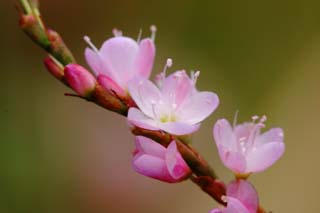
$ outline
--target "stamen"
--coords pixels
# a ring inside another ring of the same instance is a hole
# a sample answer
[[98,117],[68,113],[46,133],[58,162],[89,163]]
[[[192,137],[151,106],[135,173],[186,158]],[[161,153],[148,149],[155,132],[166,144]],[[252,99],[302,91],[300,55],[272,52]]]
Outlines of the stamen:
[[122,31],[115,28],[112,30],[112,31],[114,35],[114,37],[119,37],[123,35]]
[[236,110],[233,121],[233,128],[235,128],[237,123],[238,116],[239,112],[239,110]]
[[153,42],[155,41],[157,28],[156,27],[155,25],[151,25],[150,28],[151,33],[151,37],[150,37]]
[[195,71],[197,72],[191,71],[191,75],[190,73],[191,77],[191,79],[194,85],[196,85],[197,80],[200,74],[200,71]]
[[263,115],[260,120],[260,123],[264,123],[267,119],[267,116],[265,115]]
[[94,52],[99,53],[99,51],[97,47],[92,43],[90,37],[88,36],[84,36],[83,40],[84,38],[84,40]]
[[253,123],[255,123],[255,121],[259,119],[259,116],[255,115],[251,117],[253,118],[252,119]]
[[142,35],[142,29],[140,29],[138,34],[137,41],[138,45],[140,43]]
[[163,76],[165,79],[166,75],[166,72],[168,68],[172,67],[173,63],[172,59],[170,58],[168,58],[165,65],[162,74],[163,72]]

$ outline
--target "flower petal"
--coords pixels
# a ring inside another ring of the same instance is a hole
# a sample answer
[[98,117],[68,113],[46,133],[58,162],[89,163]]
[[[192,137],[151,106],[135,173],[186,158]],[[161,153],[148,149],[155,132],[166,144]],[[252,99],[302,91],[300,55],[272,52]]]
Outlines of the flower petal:
[[[251,185],[248,181],[242,180],[238,180],[231,182],[227,187],[227,196],[235,198],[241,202],[246,208],[250,212],[255,213],[257,212],[258,204],[258,196],[257,192],[252,184]],[[228,205],[229,207],[229,202]]]
[[161,159],[165,159],[166,148],[152,140],[146,137],[140,136],[136,136],[135,139],[135,143],[137,151],[142,153],[150,155],[161,158]]
[[141,128],[151,130],[159,130],[159,129],[155,120],[151,119],[141,112],[139,109],[133,107],[129,109],[128,115],[127,119],[128,119],[129,124],[140,127]]
[[201,124],[198,124],[192,125],[179,122],[167,122],[165,123],[159,123],[159,128],[171,134],[176,135],[185,135],[193,133],[199,129],[200,125]]
[[129,92],[132,98],[143,113],[152,118],[156,118],[155,117],[154,107],[159,100],[161,100],[161,95],[159,89],[150,81],[145,79],[139,78],[135,78],[129,82],[128,87]]
[[252,150],[248,153],[247,158],[247,172],[260,172],[266,169],[272,165],[281,157],[284,152],[285,148],[285,146],[283,142],[269,142]]
[[169,173],[173,178],[177,180],[181,180],[185,178],[191,171],[187,164],[186,163],[183,159],[177,148],[176,142],[174,141],[172,141],[168,147],[165,155],[165,159],[166,163]]
[[215,93],[209,92],[195,92],[193,95],[180,106],[178,113],[179,118],[185,122],[192,124],[198,123],[200,122],[209,116],[217,107],[219,103],[219,101],[218,97]]
[[229,122],[225,119],[219,119],[214,126],[213,133],[215,141],[218,147],[218,145],[220,145],[224,147],[230,151],[234,151],[234,152],[238,151],[237,141],[234,132],[233,134],[233,130]]
[[109,76],[109,74],[101,65],[101,60],[99,54],[95,52],[89,48],[86,48],[85,51],[85,57],[86,61],[92,70],[95,75],[98,76],[99,74],[103,74]]
[[249,211],[239,200],[231,197],[227,197],[227,206],[223,211],[223,213],[257,213],[255,212]]
[[223,210],[218,208],[212,210],[208,213],[223,213]]
[[163,96],[166,100],[166,103],[170,106],[174,104],[179,108],[180,104],[184,102],[186,98],[188,98],[193,93],[195,89],[193,83],[190,79],[189,77],[184,70],[180,71],[177,71],[173,73],[164,79],[161,92],[162,92]]
[[230,169],[236,173],[241,173],[239,174],[245,173],[246,169],[246,160],[242,154],[238,152],[231,151],[227,149],[222,145],[218,144],[220,145],[217,145],[220,158],[226,167]]
[[135,73],[140,75],[140,76],[145,78],[148,79],[152,70],[153,65],[154,61],[155,53],[155,47],[154,43],[151,39],[147,38],[142,40],[141,41],[139,45],[139,50],[136,57],[135,62]]
[[102,46],[101,51],[100,49],[101,56],[105,62],[107,70],[117,79],[117,83],[121,85],[124,89],[128,81],[134,74],[134,65],[135,61],[139,48],[137,42],[130,38],[121,36],[119,36],[107,40]]
[[145,154],[144,154],[134,159],[132,164],[135,171],[141,174],[149,177],[167,182],[173,182],[175,181],[169,174],[164,160],[160,158],[153,156]]
[[255,124],[251,122],[244,122],[246,123],[239,124],[235,126],[234,130],[234,134],[235,134],[237,139],[240,140],[241,138],[245,138],[248,139],[252,130],[252,129]]
[[273,128],[258,136],[258,138],[256,140],[255,145],[258,146],[263,145],[270,142],[283,142],[283,135],[284,137],[283,130],[280,128]]

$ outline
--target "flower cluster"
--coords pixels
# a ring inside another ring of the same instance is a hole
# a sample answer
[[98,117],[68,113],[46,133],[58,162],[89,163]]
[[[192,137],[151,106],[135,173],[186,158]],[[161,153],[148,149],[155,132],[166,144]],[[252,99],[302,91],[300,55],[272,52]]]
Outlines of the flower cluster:
[[77,94],[70,94],[93,102],[107,109],[126,116],[129,125],[135,137],[135,149],[133,153],[132,166],[136,172],[151,178],[170,183],[175,183],[190,179],[220,203],[222,207],[211,210],[210,213],[249,213],[264,212],[260,206],[257,192],[253,186],[247,179],[251,174],[263,171],[275,163],[284,154],[283,132],[281,128],[273,128],[262,134],[261,129],[265,127],[266,116],[253,116],[251,122],[231,126],[226,119],[219,119],[213,127],[213,134],[220,158],[224,165],[234,173],[235,179],[226,186],[218,179],[213,170],[203,158],[190,145],[190,136],[200,128],[200,123],[213,113],[219,104],[219,98],[215,93],[207,91],[199,91],[196,86],[200,71],[191,72],[189,76],[185,70],[179,70],[167,75],[167,69],[173,66],[172,59],[168,59],[162,72],[158,75],[153,83],[149,78],[153,67],[155,56],[155,38],[156,28],[152,25],[150,38],[141,39],[141,32],[137,40],[124,36],[121,31],[113,29],[114,37],[105,41],[99,50],[86,35],[84,39],[89,46],[85,51],[84,55],[92,73],[82,66],[76,63],[71,53],[56,32],[47,29],[39,17],[38,4],[31,4],[35,1],[25,1],[21,2],[23,10],[20,23],[22,29],[37,43],[50,54],[44,61],[46,68],[59,80],[74,90]]
[[[196,85],[200,72],[191,72],[189,77],[185,70],[178,70],[166,77],[167,68],[172,67],[172,60],[168,59],[163,71],[156,78],[155,84],[149,80],[150,73],[153,63],[155,51],[153,39],[145,39],[140,42],[136,42],[130,38],[124,37],[117,31],[116,36],[106,41],[99,51],[86,36],[85,39],[90,45],[92,49],[86,49],[85,54],[88,63],[97,77],[96,81],[88,76],[85,81],[84,69],[78,65],[68,65],[65,69],[65,75],[72,88],[81,95],[86,95],[96,82],[102,85],[105,89],[113,91],[115,95],[123,100],[130,100],[135,103],[128,111],[128,122],[132,128],[138,128],[155,131],[160,131],[175,136],[190,135],[199,129],[201,121],[208,117],[217,107],[220,101],[215,93],[197,90]],[[210,213],[227,212],[234,212],[253,213],[258,211],[258,195],[253,186],[246,180],[250,174],[260,172],[269,167],[281,157],[285,148],[283,141],[283,130],[277,127],[261,134],[261,129],[265,127],[266,116],[253,116],[252,121],[233,126],[225,119],[218,120],[213,129],[213,134],[221,160],[225,166],[234,172],[236,179],[227,186],[226,195],[222,198],[227,205],[224,209],[214,209]],[[152,178],[171,183],[179,182],[186,179],[193,173],[179,152],[174,139],[165,147],[146,137],[136,136],[135,141],[136,148],[133,159],[133,169],[139,173]]]

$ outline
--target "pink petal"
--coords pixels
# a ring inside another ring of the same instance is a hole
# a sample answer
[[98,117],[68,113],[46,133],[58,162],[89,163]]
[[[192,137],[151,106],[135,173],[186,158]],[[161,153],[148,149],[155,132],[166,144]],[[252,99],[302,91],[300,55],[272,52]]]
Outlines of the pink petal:
[[106,66],[105,68],[114,76],[117,78],[117,83],[125,89],[127,82],[134,74],[134,65],[137,53],[138,53],[139,49],[137,42],[130,38],[126,37],[119,36],[107,40],[102,46],[100,52]]
[[257,212],[258,204],[258,195],[254,187],[248,182],[244,180],[238,180],[231,182],[227,187],[228,205],[229,207],[231,197],[236,198],[242,205],[246,207],[247,210],[249,210],[248,212],[252,213],[256,213]]
[[233,130],[229,122],[225,119],[221,119],[217,121],[214,127],[213,132],[214,138],[217,145],[218,146],[220,145],[224,147],[230,151],[234,151],[234,152],[238,151],[238,146],[236,138],[233,132]]
[[247,158],[247,172],[260,172],[266,169],[272,165],[281,157],[284,152],[285,148],[285,146],[283,142],[270,142],[263,145],[253,149],[252,151],[248,153]]
[[226,167],[237,173],[244,173],[246,169],[246,161],[244,157],[241,153],[237,152],[231,151],[227,149],[222,145],[219,145],[217,146],[220,158]]
[[283,135],[284,137],[283,130],[280,128],[273,128],[268,131],[260,135],[256,140],[255,145],[257,146],[265,144],[271,142],[283,142]]
[[218,208],[212,210],[208,213],[223,213],[223,210],[222,210]]
[[178,108],[180,104],[185,101],[185,99],[191,95],[194,91],[195,89],[193,83],[190,79],[189,77],[184,70],[182,71],[177,71],[174,73],[165,78],[165,79],[162,86],[162,91],[163,97],[165,97],[167,104],[171,105],[176,104]]
[[187,135],[193,133],[199,129],[200,125],[201,124],[198,124],[192,125],[179,122],[167,122],[165,123],[159,123],[159,128],[171,134],[176,135]]
[[136,148],[139,152],[157,157],[163,159],[165,159],[166,148],[152,140],[146,137],[140,136],[136,136],[135,138],[135,142]]
[[255,212],[251,211],[250,211],[237,199],[230,197],[227,198],[228,201],[227,206],[222,212],[225,213],[256,213],[256,210]]
[[239,141],[240,138],[248,138],[254,125],[252,122],[247,122],[240,124],[236,125],[234,129],[234,133]]
[[219,101],[218,97],[215,93],[209,92],[195,92],[190,98],[181,105],[178,112],[178,116],[185,122],[192,124],[198,123],[202,121],[210,115],[217,107],[219,103]]
[[129,82],[128,87],[129,92],[132,98],[143,113],[152,118],[156,117],[155,116],[154,111],[154,107],[158,102],[161,98],[161,95],[159,89],[150,81],[145,79],[139,78],[135,78]]
[[140,127],[141,128],[151,130],[159,130],[159,128],[155,120],[151,119],[141,112],[139,109],[133,107],[129,109],[127,120],[128,119],[129,124]]
[[168,147],[165,155],[165,159],[169,173],[173,178],[177,180],[181,180],[183,179],[190,174],[191,170],[183,159],[177,148],[176,142],[174,141],[172,141]]
[[89,48],[86,48],[85,51],[85,57],[86,61],[92,70],[95,75],[98,76],[99,74],[103,74],[108,75],[110,74],[101,66],[101,60],[98,54]]
[[139,49],[138,53],[136,57],[135,64],[135,70],[136,74],[140,74],[140,76],[145,78],[148,79],[152,70],[153,65],[154,61],[155,53],[155,47],[154,43],[151,39],[147,38],[142,40],[139,45]]
[[169,174],[164,160],[160,158],[153,156],[145,154],[144,154],[133,160],[133,167],[135,171],[143,175],[160,180],[167,182],[173,182],[175,181]]

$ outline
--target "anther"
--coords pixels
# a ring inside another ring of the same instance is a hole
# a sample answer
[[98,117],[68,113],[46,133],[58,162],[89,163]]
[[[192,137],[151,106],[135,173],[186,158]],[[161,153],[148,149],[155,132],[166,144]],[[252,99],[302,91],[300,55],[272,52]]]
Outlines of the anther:
[[96,46],[92,43],[90,37],[88,36],[84,36],[83,40],[84,38],[84,40],[94,52],[99,53],[99,51]]
[[259,119],[259,116],[256,115],[252,116],[253,123],[254,122]]
[[263,115],[260,120],[260,123],[264,123],[267,119],[268,118],[264,115]]
[[154,43],[156,37],[156,33],[157,29],[155,25],[151,25],[150,27],[151,35],[151,39]]
[[122,31],[115,28],[112,30],[112,31],[115,37],[119,37],[123,35]]
[[172,59],[170,58],[168,58],[165,65],[162,73],[164,79],[166,76],[166,72],[168,68],[172,67],[173,63]]
[[195,71],[197,72],[192,71],[191,74],[191,79],[194,85],[195,85],[200,74],[200,71]]

